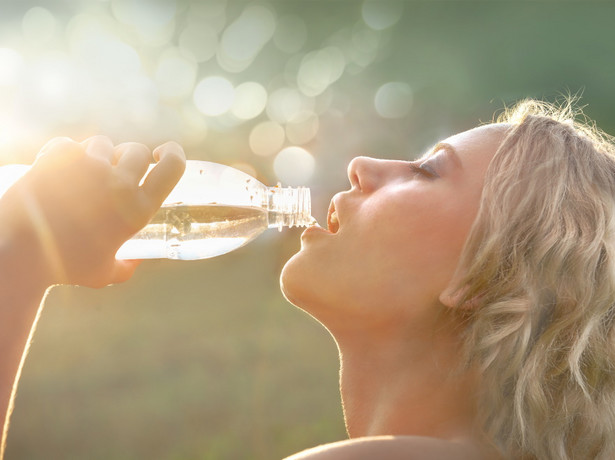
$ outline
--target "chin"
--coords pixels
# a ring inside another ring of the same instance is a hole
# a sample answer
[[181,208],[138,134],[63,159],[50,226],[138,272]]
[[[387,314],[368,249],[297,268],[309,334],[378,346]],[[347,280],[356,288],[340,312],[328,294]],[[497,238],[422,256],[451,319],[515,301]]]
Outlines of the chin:
[[319,267],[311,263],[306,256],[303,251],[299,251],[288,260],[281,271],[280,280],[280,288],[285,298],[294,305],[308,312],[312,311],[314,307],[323,302],[318,297],[322,290],[322,286],[317,278],[320,271]]
[[285,298],[291,303],[296,306],[301,307],[301,295],[298,293],[302,290],[301,281],[300,268],[301,263],[300,260],[300,253],[295,253],[285,264],[280,275],[280,288]]

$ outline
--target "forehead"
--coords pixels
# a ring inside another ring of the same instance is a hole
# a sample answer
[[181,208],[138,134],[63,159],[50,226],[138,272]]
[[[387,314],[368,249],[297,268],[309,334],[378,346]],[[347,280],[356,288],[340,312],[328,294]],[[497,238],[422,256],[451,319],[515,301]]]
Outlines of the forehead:
[[502,123],[495,123],[474,128],[454,135],[446,139],[445,142],[451,145],[456,151],[460,159],[463,166],[480,167],[485,170],[495,153],[505,137],[507,130],[512,126]]

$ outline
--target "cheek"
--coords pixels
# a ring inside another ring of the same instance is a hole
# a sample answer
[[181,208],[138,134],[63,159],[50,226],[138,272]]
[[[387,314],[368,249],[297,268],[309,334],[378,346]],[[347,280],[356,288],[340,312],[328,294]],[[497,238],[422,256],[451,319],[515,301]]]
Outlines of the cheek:
[[380,267],[383,278],[390,279],[397,289],[403,289],[404,283],[400,279],[413,289],[422,287],[431,294],[439,294],[438,290],[443,289],[452,276],[457,264],[470,227],[474,217],[470,210],[457,206],[443,207],[438,202],[431,205],[398,207],[397,213],[379,217],[378,221],[386,225],[371,225],[372,245],[366,252],[372,260],[372,265]]
[[431,275],[437,282],[437,287],[436,294],[440,294],[450,282],[458,265],[461,254],[470,230],[475,218],[477,210],[468,206],[461,205],[450,210],[439,217],[428,238],[432,262],[431,264],[426,264],[431,270]]
[[282,289],[288,300],[297,306],[311,310],[333,304],[350,303],[357,307],[383,303],[406,305],[409,298],[431,301],[439,296],[452,277],[474,216],[469,208],[453,203],[444,207],[433,197],[429,202],[401,200],[395,203],[387,198],[388,207],[378,202],[366,203],[352,215],[346,223],[347,227],[338,237],[314,241],[288,261],[281,274]]

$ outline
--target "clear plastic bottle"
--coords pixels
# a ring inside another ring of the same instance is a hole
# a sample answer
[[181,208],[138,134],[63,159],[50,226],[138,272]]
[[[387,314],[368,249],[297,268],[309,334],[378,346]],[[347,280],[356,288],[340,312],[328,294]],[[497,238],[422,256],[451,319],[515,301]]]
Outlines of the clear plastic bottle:
[[[311,215],[310,190],[304,187],[288,188],[266,186],[251,176],[231,167],[211,162],[188,160],[184,174],[151,221],[120,248],[115,257],[119,259],[143,259],[164,258],[184,260],[204,259],[228,253],[250,242],[268,228],[276,228],[313,225],[317,223]],[[28,167],[20,165],[11,165],[0,168],[0,181],[4,189],[24,174]]]

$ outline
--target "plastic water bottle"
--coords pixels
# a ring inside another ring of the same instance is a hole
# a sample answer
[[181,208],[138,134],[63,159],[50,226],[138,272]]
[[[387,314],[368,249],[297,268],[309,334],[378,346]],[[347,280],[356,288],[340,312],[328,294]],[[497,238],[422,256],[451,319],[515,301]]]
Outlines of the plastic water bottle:
[[[311,215],[310,190],[304,187],[268,187],[251,176],[231,167],[211,162],[188,160],[184,174],[156,214],[146,226],[120,247],[116,255],[117,259],[147,259],[164,258],[184,260],[204,259],[228,253],[250,242],[268,228],[277,228],[315,225],[316,221]],[[23,165],[8,165],[0,168],[0,195],[30,167]]]

